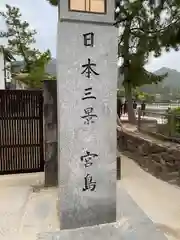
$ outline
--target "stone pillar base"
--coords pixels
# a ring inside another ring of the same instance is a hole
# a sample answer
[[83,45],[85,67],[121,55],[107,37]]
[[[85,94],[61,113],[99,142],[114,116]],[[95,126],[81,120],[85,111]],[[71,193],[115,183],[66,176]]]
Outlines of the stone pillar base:
[[44,233],[38,234],[37,240],[93,240],[151,240],[168,240],[164,235],[154,224],[146,215],[137,205],[127,193],[124,189],[118,186],[117,199],[118,199],[117,214],[119,220],[113,223],[109,223],[97,225],[89,227],[83,227],[75,229],[62,230],[58,232]]

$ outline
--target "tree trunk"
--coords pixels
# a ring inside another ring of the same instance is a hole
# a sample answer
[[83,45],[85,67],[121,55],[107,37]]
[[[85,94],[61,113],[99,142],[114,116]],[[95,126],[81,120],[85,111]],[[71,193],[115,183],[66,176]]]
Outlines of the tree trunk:
[[130,63],[129,48],[129,44],[131,32],[130,30],[131,26],[132,19],[130,18],[126,23],[124,32],[123,37],[124,46],[123,47],[123,52],[122,52],[124,63],[123,62],[124,72],[124,81],[125,95],[126,99],[128,102],[128,119],[131,124],[135,124],[136,123],[136,119],[133,108],[132,101],[132,89],[131,82],[129,78],[129,67]]
[[125,93],[126,99],[128,102],[128,117],[129,123],[134,124],[136,124],[136,117],[134,113],[133,107],[132,94],[132,89],[131,84],[127,81],[124,87],[125,87]]

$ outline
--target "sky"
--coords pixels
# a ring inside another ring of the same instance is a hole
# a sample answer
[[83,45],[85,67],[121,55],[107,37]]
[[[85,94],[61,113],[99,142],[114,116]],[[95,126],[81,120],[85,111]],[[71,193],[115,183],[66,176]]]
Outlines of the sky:
[[[53,57],[56,57],[56,47],[57,25],[57,8],[52,6],[45,0],[0,0],[0,11],[5,9],[5,4],[10,4],[8,5],[19,7],[21,12],[23,20],[25,20],[30,23],[30,26],[35,29],[36,29],[37,33],[36,40],[36,47],[43,51],[50,49]],[[180,72],[180,51],[176,53],[173,49],[170,53],[164,53],[160,58],[155,58],[151,57],[147,66],[146,65],[146,69],[150,71],[155,71],[163,67],[174,69]],[[2,18],[0,18],[0,29],[5,30],[5,25]],[[0,39],[0,45],[5,44],[5,40]],[[34,2],[34,4],[31,3]]]

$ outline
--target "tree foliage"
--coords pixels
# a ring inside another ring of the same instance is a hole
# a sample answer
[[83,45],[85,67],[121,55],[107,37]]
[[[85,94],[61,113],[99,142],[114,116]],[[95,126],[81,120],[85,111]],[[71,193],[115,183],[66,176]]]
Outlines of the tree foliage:
[[41,88],[42,86],[42,82],[44,79],[49,80],[47,79],[52,79],[56,78],[53,76],[49,76],[49,75],[45,73],[45,67],[47,63],[48,63],[51,58],[51,55],[49,51],[46,52],[41,54],[40,55],[33,63],[32,63],[30,71],[25,75],[24,76],[24,77],[20,79],[31,88]]
[[[120,29],[120,33],[118,47],[118,55],[122,60],[123,63],[119,69],[119,76],[124,75],[123,85],[125,88],[126,97],[128,100],[128,112],[130,122],[135,122],[135,118],[132,106],[132,90],[144,84],[155,84],[163,80],[166,76],[166,74],[159,76],[157,76],[147,71],[144,67],[147,64],[150,54],[153,53],[155,57],[159,57],[162,53],[163,50],[169,51],[172,48],[178,51],[180,41],[177,40],[180,23],[180,0],[163,0],[159,1],[153,0],[138,0],[134,1],[126,0],[117,0],[116,2],[120,12],[116,12],[117,25]],[[57,6],[57,0],[47,0],[53,5]]]
[[[138,88],[134,88],[132,91],[133,100],[139,101],[154,102],[155,100],[155,94],[150,94],[142,91]],[[123,88],[119,89],[118,88],[117,94],[117,98],[120,99],[125,98],[125,89]]]
[[130,122],[135,122],[135,117],[133,113],[132,104],[132,89],[139,86],[146,84],[156,83],[163,80],[166,75],[161,76],[157,76],[145,70],[144,66],[148,61],[150,55],[152,52],[156,58],[161,55],[163,49],[169,51],[171,46],[176,50],[178,50],[178,44],[172,43],[172,39],[170,39],[169,35],[171,36],[175,30],[175,27],[180,18],[180,9],[174,0],[170,1],[171,2],[163,5],[154,5],[146,0],[128,1],[130,0],[123,0],[119,2],[119,13],[117,13],[117,25],[120,29],[119,45],[118,50],[118,54],[122,61],[123,62],[118,72],[123,75],[124,79],[123,84],[125,88],[126,96],[128,100],[128,113]]
[[51,5],[56,6],[58,5],[58,0],[47,0]]
[[[176,19],[175,19],[167,29],[166,29],[168,33],[168,37],[166,40],[167,35],[165,30],[164,35],[165,44],[168,48],[168,51],[170,47],[175,47],[180,44],[180,22],[178,18]],[[175,0],[171,1],[167,0],[150,0],[150,4],[152,7],[158,4],[159,8],[163,9],[165,5],[166,7],[169,6],[169,9],[172,5],[171,13],[179,15],[178,14],[179,11],[176,10],[180,7],[180,0]]]
[[23,72],[27,73],[28,78],[23,80],[31,87],[39,87],[42,83],[45,73],[45,67],[48,62],[51,58],[51,54],[49,50],[43,53],[42,53],[37,49],[33,47],[36,42],[35,37],[37,32],[31,28],[28,22],[21,19],[22,16],[20,12],[20,9],[6,4],[6,12],[0,12],[0,14],[4,19],[7,27],[7,31],[1,33],[1,37],[4,37],[8,39],[8,43],[7,48],[15,57],[19,58],[23,61],[24,65]]
[[148,102],[150,103],[155,101],[155,95],[151,94],[149,94],[145,92],[140,91],[139,88],[135,88],[137,89],[133,89],[133,94],[134,98],[138,101],[143,101]]
[[14,60],[15,60],[14,56],[13,56],[9,50],[10,49],[5,48],[4,46],[0,45],[0,52],[2,52],[4,56],[5,61],[11,62],[9,61]]

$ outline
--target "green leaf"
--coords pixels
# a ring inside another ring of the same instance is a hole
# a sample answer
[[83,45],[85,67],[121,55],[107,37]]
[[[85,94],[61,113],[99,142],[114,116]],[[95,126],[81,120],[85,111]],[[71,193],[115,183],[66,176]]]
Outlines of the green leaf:
[[51,5],[56,6],[58,5],[58,0],[47,0]]
[[[28,74],[22,75],[24,76],[16,74],[16,78],[20,77],[22,81],[32,88],[40,88],[45,77],[49,77],[45,72],[45,68],[47,64],[51,59],[51,55],[50,50],[44,52],[40,52],[38,49],[34,48],[33,44],[36,43],[35,37],[37,32],[29,26],[31,25],[26,21],[22,21],[21,16],[20,9],[6,4],[6,9],[4,12],[0,12],[0,15],[4,18],[7,28],[7,32],[2,32],[0,37],[7,37],[8,41],[8,45],[7,47],[8,51],[5,52],[7,56],[11,56],[7,54],[10,53],[16,57],[20,58],[24,64],[24,68],[21,71]],[[54,76],[51,77],[54,78]]]

